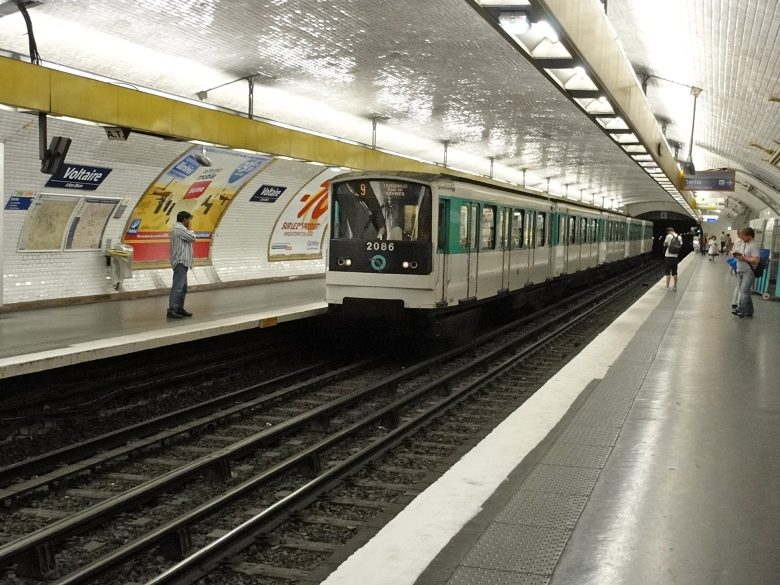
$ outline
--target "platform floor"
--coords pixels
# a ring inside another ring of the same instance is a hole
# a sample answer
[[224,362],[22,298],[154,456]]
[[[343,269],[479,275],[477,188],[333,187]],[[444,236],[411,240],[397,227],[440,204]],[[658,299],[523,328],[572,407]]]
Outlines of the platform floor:
[[161,296],[5,313],[0,314],[0,379],[153,348],[209,337],[316,315],[326,311],[324,278],[301,279],[188,293],[186,305],[195,316],[180,320],[167,320],[165,314],[169,297]]
[[364,584],[410,585],[778,585],[780,575],[780,304],[755,299],[756,315],[752,320],[733,317],[730,306],[734,282],[725,265],[690,255],[682,262],[679,290],[667,292],[660,282],[511,416],[324,581],[328,585]]

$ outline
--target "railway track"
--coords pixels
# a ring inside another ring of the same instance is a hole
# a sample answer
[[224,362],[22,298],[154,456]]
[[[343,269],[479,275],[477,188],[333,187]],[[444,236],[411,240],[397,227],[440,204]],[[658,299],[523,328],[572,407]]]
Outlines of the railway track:
[[[169,430],[171,434],[104,460],[91,461],[89,468],[46,485],[54,491],[31,503],[43,486],[22,492],[13,484],[0,547],[0,566],[9,567],[8,578],[58,583],[127,582],[189,583],[215,569],[229,574],[208,578],[220,583],[240,582],[249,576],[257,583],[304,579],[356,531],[381,525],[385,506],[400,494],[409,497],[452,455],[452,448],[470,444],[528,395],[517,387],[532,386],[561,365],[561,347],[566,356],[603,325],[595,315],[615,306],[620,293],[614,282],[603,285],[595,300],[584,295],[553,306],[546,314],[513,322],[469,344],[419,363],[356,364],[274,393],[274,399],[226,409],[196,422],[200,426]],[[547,348],[531,367],[518,365],[541,348]],[[370,463],[389,451],[390,463]],[[423,432],[422,438],[408,440],[413,432]],[[596,325],[576,327],[587,318]],[[299,560],[290,564],[282,561],[281,556]],[[224,562],[240,553],[241,560]],[[153,548],[160,555],[146,555]],[[258,535],[271,535],[258,542]]]

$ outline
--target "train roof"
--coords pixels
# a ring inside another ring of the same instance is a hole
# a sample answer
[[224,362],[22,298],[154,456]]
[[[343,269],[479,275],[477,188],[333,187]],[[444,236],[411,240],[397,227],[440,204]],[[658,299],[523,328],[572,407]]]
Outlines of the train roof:
[[344,173],[336,176],[331,180],[350,180],[370,177],[375,178],[391,178],[398,177],[431,183],[442,180],[465,183],[492,188],[515,194],[519,194],[572,207],[585,209],[624,218],[634,219],[638,221],[646,221],[622,213],[618,213],[592,204],[577,201],[544,193],[515,185],[488,178],[466,177],[445,172],[439,173],[426,173],[410,171],[381,171],[360,171]]

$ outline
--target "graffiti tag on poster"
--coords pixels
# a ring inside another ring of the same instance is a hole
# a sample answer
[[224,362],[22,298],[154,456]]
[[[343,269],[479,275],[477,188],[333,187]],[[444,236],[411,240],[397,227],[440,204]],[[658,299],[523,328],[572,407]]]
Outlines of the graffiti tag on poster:
[[323,245],[329,219],[328,208],[328,195],[331,179],[340,172],[329,169],[321,173],[304,186],[289,202],[277,219],[271,234],[268,255],[269,261],[321,259],[323,255]]
[[214,235],[221,219],[236,196],[245,185],[272,160],[270,156],[241,153],[228,149],[196,146],[183,153],[168,165],[164,171],[146,190],[129,216],[123,235],[122,242],[134,248],[134,262],[149,268],[167,265],[169,254],[169,235],[179,211],[187,211],[193,215],[192,228],[198,236],[193,248],[193,256],[196,265],[208,265],[210,261],[210,250]]

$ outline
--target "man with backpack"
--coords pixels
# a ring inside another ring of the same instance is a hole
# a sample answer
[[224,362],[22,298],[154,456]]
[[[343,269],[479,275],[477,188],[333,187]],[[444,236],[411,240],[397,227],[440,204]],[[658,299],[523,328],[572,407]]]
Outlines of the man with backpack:
[[732,313],[740,318],[753,316],[752,290],[753,284],[756,279],[756,271],[760,269],[760,251],[754,241],[755,231],[748,226],[738,231],[738,241],[733,248],[732,255],[737,261],[737,288],[739,292],[738,296],[737,307],[733,307]]
[[673,290],[677,291],[677,284],[678,276],[677,268],[679,260],[679,255],[682,249],[682,237],[676,233],[673,227],[667,227],[666,231],[667,233],[664,243],[664,265],[666,277],[666,288],[670,290],[670,280],[673,279]]

